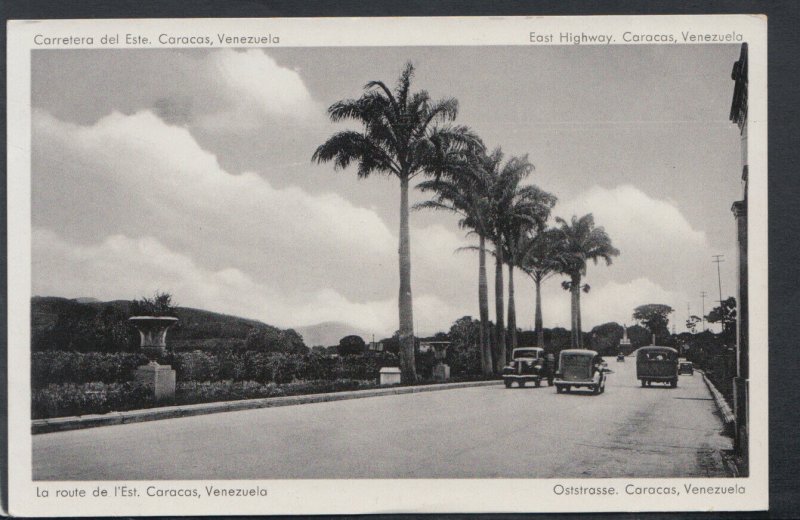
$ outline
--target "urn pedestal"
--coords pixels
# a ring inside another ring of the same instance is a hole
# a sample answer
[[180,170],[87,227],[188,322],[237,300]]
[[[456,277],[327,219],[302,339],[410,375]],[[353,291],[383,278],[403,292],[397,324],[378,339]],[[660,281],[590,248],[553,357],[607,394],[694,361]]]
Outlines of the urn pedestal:
[[433,371],[433,379],[440,382],[447,382],[450,378],[450,367],[445,362],[447,349],[449,345],[449,342],[431,342],[431,346],[433,347],[435,356],[438,362]]
[[176,371],[169,365],[161,365],[154,362],[153,363],[138,367],[135,374],[135,380],[149,387],[153,393],[153,396],[156,402],[169,401],[174,399],[176,387]]
[[150,361],[147,365],[138,367],[135,374],[135,380],[149,387],[156,402],[167,402],[174,399],[176,386],[176,372],[168,365],[161,365],[156,360],[166,352],[166,338],[167,330],[179,320],[173,317],[133,316],[128,321],[136,327],[140,334],[140,348]]
[[434,367],[433,372],[433,378],[437,381],[444,382],[450,379],[450,369],[449,365],[443,363],[439,363]]

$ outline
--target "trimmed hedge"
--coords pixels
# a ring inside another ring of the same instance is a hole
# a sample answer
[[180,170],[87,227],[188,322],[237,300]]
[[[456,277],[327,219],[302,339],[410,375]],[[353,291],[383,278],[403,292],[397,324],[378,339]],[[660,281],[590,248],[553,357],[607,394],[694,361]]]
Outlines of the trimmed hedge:
[[115,383],[122,383],[132,381],[134,368],[147,363],[147,357],[139,353],[114,353],[50,351],[32,353],[31,378],[32,388],[44,388],[52,384],[62,384],[67,383],[82,384],[92,382]]
[[[34,391],[32,397],[32,418],[37,419],[94,414],[149,408],[155,406],[150,390],[146,386],[136,383],[112,383],[108,384],[98,382],[79,385],[68,383],[59,385],[55,384]],[[371,381],[347,380],[325,381],[303,381],[281,385],[270,383],[263,384],[253,381],[237,381],[226,380],[211,382],[182,382],[177,385],[174,404],[193,404],[222,401],[335,392],[375,388],[377,384]]]
[[152,394],[148,387],[137,383],[113,383],[107,384],[99,382],[80,384],[51,384],[44,388],[32,391],[32,418],[36,419],[78,415],[101,414],[110,412],[146,408],[153,406]]
[[184,382],[177,385],[176,392],[176,404],[192,404],[222,401],[286,396],[336,392],[367,389],[378,387],[376,383],[371,381],[345,380],[326,381],[322,380],[301,381],[285,384],[268,383],[264,384],[253,381],[235,381],[226,380],[211,382]]
[[[197,350],[192,352],[169,352],[160,359],[159,363],[171,365],[179,382],[223,381],[227,380],[285,384],[297,380],[377,380],[381,367],[398,365],[397,355],[387,353],[371,353],[340,358],[332,358],[317,354],[298,355],[267,353],[252,351],[229,351],[209,352]],[[32,353],[32,388],[42,389],[52,384],[83,384],[91,382],[122,383],[133,381],[136,367],[146,363],[146,357],[139,353],[89,353],[54,351]]]

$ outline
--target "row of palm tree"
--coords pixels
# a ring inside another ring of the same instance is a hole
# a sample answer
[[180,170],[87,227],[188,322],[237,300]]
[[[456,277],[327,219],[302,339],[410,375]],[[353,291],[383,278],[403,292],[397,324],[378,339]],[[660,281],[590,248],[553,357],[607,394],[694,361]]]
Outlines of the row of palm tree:
[[[514,272],[518,268],[532,278],[536,286],[536,328],[539,345],[543,346],[541,283],[557,273],[570,278],[563,286],[572,294],[572,346],[583,346],[580,331],[580,290],[588,291],[589,286],[581,283],[589,260],[610,262],[618,253],[604,229],[595,225],[591,214],[569,221],[556,219],[557,227],[546,227],[557,198],[532,184],[522,184],[535,169],[526,156],[505,158],[499,147],[489,152],[480,138],[468,127],[453,124],[458,114],[458,101],[452,98],[433,101],[426,91],[411,92],[414,67],[408,63],[393,90],[381,81],[368,82],[360,98],[340,100],[327,110],[332,122],[350,119],[361,124],[362,130],[340,130],[317,148],[311,159],[319,163],[333,161],[336,169],[344,169],[354,162],[360,179],[379,173],[399,177],[401,192],[399,246],[398,250],[400,283],[399,304],[400,361],[403,381],[416,382],[411,284],[409,221],[409,186],[412,179],[421,174],[427,178],[416,186],[432,197],[415,208],[445,210],[459,215],[459,226],[478,238],[479,275],[478,280],[481,356],[483,373],[488,376],[501,370],[507,359],[507,347],[517,347]],[[495,258],[495,327],[490,331],[486,254]],[[507,315],[503,297],[505,266],[508,270],[508,302]]]

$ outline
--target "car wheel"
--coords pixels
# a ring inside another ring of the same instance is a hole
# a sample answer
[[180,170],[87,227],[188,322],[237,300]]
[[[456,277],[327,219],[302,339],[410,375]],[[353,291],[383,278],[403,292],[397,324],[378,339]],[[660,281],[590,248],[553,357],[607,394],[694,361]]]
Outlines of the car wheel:
[[558,385],[556,385],[556,389],[558,394],[561,394],[563,391],[564,390],[562,386]]
[[552,386],[554,385],[553,378],[548,378],[548,386]]
[[571,391],[571,385],[570,387],[569,385],[565,387],[565,391],[568,393],[572,392]]
[[645,380],[641,380],[641,387],[646,387],[646,382]]
[[537,379],[535,382],[535,387],[537,387],[537,388],[541,386],[541,380]]
[[520,380],[518,383],[518,385],[520,388],[524,388],[526,386],[526,382],[524,380]]
[[512,381],[510,380],[505,380],[504,383],[506,388],[511,388],[512,384]]
[[670,383],[671,388],[676,388],[678,383],[677,379],[673,379]]
[[596,395],[600,393],[600,384],[598,383],[592,387],[592,393]]

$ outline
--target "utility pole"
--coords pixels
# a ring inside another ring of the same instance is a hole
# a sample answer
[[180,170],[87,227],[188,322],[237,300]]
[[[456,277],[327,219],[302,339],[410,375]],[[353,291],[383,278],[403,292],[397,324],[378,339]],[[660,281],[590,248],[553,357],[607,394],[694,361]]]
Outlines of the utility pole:
[[691,319],[691,317],[690,302],[687,302],[687,326],[690,321]]
[[720,316],[720,320],[721,332],[725,331],[724,330],[724,323],[722,295],[721,282],[720,267],[720,263],[724,262],[723,255],[711,255],[715,258],[711,262],[717,264],[718,277],[719,293]]
[[701,291],[702,303],[702,316],[701,314],[702,320],[702,331],[706,331],[705,324],[705,319],[704,300],[706,295],[706,291]]

